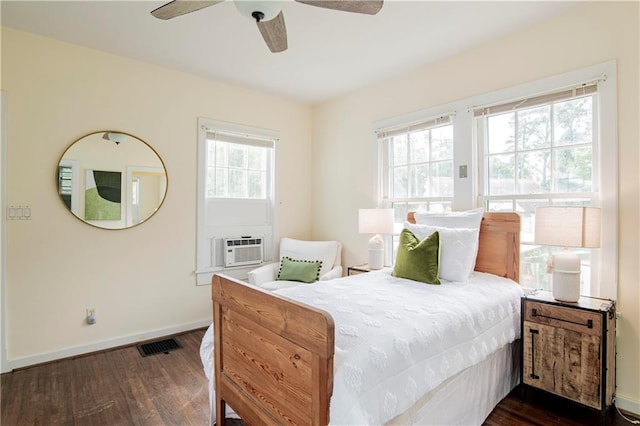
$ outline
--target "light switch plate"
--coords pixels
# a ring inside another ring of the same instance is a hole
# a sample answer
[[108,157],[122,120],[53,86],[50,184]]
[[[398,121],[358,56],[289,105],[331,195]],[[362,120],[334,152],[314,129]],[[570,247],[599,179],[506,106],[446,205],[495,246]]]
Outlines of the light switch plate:
[[7,214],[7,220],[30,220],[32,215],[31,208],[29,205],[18,205],[16,206],[12,205],[7,207],[6,216]]

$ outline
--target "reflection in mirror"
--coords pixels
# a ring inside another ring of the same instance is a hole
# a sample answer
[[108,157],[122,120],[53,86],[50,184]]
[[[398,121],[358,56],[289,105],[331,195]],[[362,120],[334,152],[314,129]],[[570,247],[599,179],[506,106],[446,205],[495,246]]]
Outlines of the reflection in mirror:
[[148,219],[158,210],[165,198],[167,187],[167,176],[165,167],[160,157],[147,143],[132,135],[126,133],[113,131],[101,131],[86,135],[74,142],[64,153],[59,161],[57,170],[58,192],[67,209],[84,222],[100,228],[113,229],[121,229],[131,227],[141,223]]

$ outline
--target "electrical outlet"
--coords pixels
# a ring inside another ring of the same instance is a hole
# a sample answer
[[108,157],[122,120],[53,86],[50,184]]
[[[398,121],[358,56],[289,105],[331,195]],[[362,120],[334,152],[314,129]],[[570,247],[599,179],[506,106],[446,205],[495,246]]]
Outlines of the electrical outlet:
[[94,308],[87,308],[86,311],[86,322],[90,325],[92,325],[96,323],[96,309]]

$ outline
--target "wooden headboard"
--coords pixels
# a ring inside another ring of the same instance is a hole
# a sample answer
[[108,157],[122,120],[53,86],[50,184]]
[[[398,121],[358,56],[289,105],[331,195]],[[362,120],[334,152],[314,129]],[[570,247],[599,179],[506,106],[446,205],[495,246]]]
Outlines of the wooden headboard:
[[[520,216],[514,212],[493,212],[491,213],[484,213],[480,229],[478,254],[475,267],[475,271],[491,273],[500,276],[509,278],[519,283],[520,236]],[[415,223],[414,211],[407,214],[407,222]]]

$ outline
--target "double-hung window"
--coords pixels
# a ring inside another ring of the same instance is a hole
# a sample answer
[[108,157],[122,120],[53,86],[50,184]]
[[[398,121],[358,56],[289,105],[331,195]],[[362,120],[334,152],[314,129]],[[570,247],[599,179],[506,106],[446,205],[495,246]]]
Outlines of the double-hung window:
[[[578,70],[509,88],[464,99],[375,123],[378,146],[378,206],[394,208],[397,236],[400,232],[408,211],[448,211],[482,207],[487,211],[515,211],[521,215],[521,237],[520,282],[526,287],[550,289],[552,276],[545,271],[548,255],[561,248],[539,246],[534,241],[535,208],[539,206],[589,206],[603,209],[600,249],[577,249],[582,265],[582,294],[615,299],[617,276],[617,136],[616,63],[611,61]],[[386,247],[389,254],[397,245],[397,237]]]
[[227,274],[245,279],[247,270],[256,267],[225,267],[224,239],[250,237],[263,243],[263,257],[268,260],[271,256],[274,232],[274,171],[275,145],[278,137],[275,132],[200,118],[199,123],[197,252],[197,284],[209,284],[214,272],[222,270]]
[[[598,113],[597,84],[594,83],[488,107],[476,108],[473,112],[480,155],[482,198],[486,211],[517,211],[522,219],[521,246],[521,284],[550,290],[550,275],[546,273],[546,262],[550,254],[560,248],[537,245],[534,240],[535,212],[536,207],[553,205],[564,206],[600,206],[599,196],[598,125]],[[581,257],[582,294],[591,295],[591,272],[597,265],[596,257],[591,255],[591,248],[571,249]]]
[[423,210],[440,211],[450,211],[453,199],[453,128],[451,115],[444,115],[412,123],[401,124],[391,127],[378,129],[377,134],[381,164],[381,190],[382,204],[394,209],[395,235],[392,241],[393,250],[397,247],[397,237],[409,211]]

